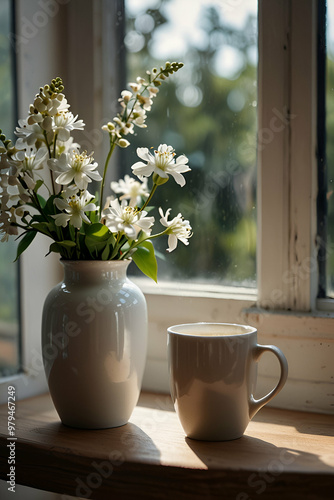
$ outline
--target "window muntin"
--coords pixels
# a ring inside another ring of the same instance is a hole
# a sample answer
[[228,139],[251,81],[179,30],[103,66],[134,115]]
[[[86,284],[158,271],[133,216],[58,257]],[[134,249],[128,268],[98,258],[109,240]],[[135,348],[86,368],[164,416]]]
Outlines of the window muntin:
[[[256,134],[257,76],[257,1],[251,0],[236,6],[201,0],[170,0],[137,2],[126,0],[126,30],[125,43],[128,81],[166,60],[179,60],[186,63],[184,68],[171,78],[167,85],[163,85],[149,115],[147,130],[140,130],[131,140],[131,150],[124,165],[130,165],[138,160],[135,153],[136,147],[156,147],[161,143],[172,145],[178,154],[187,154],[192,172],[186,175],[187,185],[182,189],[172,181],[160,189],[164,199],[154,201],[164,208],[175,207],[171,213],[172,218],[180,211],[193,227],[194,234],[188,248],[179,243],[177,250],[165,260],[159,259],[159,278],[230,285],[256,286]],[[159,240],[155,246],[162,256],[165,252],[166,241]]]
[[[13,264],[13,259],[16,253],[16,242],[12,239],[8,242],[0,242],[0,376],[8,376],[20,371],[20,339],[19,316],[19,264]],[[13,15],[12,8],[13,2],[5,0],[0,3],[0,104],[1,126],[6,126],[5,135],[14,141],[13,132],[16,119],[15,113],[16,105],[14,67],[14,49],[11,44],[13,27]]]

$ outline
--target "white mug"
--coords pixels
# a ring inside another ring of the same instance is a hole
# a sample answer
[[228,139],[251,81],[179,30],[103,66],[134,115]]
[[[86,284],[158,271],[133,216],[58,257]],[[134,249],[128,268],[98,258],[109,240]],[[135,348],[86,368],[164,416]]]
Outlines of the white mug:
[[[283,388],[288,374],[288,366],[286,358],[278,347],[257,344],[257,329],[250,326],[224,323],[194,323],[171,326],[168,330],[168,358],[171,394],[178,417],[187,436],[195,439],[213,441],[223,441],[237,439],[243,435],[251,418]],[[280,364],[281,372],[279,380],[275,388],[264,397],[258,400],[254,399],[257,374],[257,361],[264,351],[270,351],[276,355]]]

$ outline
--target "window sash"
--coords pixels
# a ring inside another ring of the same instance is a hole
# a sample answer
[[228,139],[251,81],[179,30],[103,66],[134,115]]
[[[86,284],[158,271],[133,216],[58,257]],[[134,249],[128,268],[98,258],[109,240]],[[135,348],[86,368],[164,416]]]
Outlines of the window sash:
[[[144,386],[151,390],[168,389],[168,375],[165,344],[167,325],[192,321],[213,321],[250,323],[258,328],[260,343],[276,344],[286,353],[290,367],[290,376],[284,390],[271,403],[275,406],[316,411],[333,412],[331,368],[334,344],[334,314],[317,312],[318,271],[316,237],[317,231],[316,208],[317,182],[316,138],[317,124],[317,67],[316,52],[317,30],[317,2],[312,0],[259,0],[259,94],[258,121],[259,125],[258,144],[258,290],[257,298],[250,295],[239,300],[223,288],[207,301],[200,290],[192,293],[177,286],[179,298],[173,294],[167,297],[160,291],[154,293],[154,285],[146,293],[150,317],[150,344]],[[259,367],[258,391],[263,394],[273,387],[278,375],[277,366],[269,359],[261,360]]]

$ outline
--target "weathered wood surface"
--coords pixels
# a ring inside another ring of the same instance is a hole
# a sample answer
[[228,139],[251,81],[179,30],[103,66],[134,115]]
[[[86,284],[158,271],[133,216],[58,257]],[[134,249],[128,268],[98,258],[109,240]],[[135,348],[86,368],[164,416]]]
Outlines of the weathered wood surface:
[[[244,500],[257,499],[320,499],[333,498],[334,484],[334,421],[333,416],[263,408],[249,425],[244,436],[236,441],[216,443],[200,442],[186,438],[168,396],[155,394],[143,394],[128,424],[120,428],[92,431],[72,429],[61,424],[48,395],[17,402],[16,409],[15,473],[17,483],[50,491],[62,493],[65,500],[67,495],[104,500],[108,498],[127,499],[197,499],[211,498]],[[8,453],[7,405],[0,407],[0,478],[6,481],[9,470]]]

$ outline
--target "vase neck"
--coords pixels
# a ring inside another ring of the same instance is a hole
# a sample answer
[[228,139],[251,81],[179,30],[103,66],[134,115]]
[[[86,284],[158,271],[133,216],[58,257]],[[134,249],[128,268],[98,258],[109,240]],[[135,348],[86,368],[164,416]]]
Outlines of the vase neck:
[[104,281],[117,280],[125,281],[127,268],[131,260],[119,261],[83,261],[77,260],[79,261],[63,260],[62,258],[61,262],[64,267],[64,281],[67,283],[100,283]]

